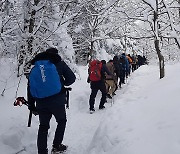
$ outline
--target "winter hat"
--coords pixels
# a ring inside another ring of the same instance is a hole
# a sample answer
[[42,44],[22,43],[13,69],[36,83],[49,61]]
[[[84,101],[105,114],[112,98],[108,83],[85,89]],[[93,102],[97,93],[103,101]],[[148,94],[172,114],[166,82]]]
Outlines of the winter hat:
[[106,64],[106,61],[105,60],[101,60],[101,61],[102,64]]
[[46,51],[46,52],[51,53],[53,53],[58,54],[58,50],[56,48],[50,47],[52,48],[48,48]]
[[34,65],[36,61],[41,60],[49,60],[53,63],[55,64],[59,62],[60,60],[61,62],[61,58],[58,54],[58,50],[55,48],[49,48],[44,52],[42,52],[36,55],[35,58],[34,57],[31,61],[31,64]]
[[118,56],[114,56],[113,59],[113,61],[118,61]]

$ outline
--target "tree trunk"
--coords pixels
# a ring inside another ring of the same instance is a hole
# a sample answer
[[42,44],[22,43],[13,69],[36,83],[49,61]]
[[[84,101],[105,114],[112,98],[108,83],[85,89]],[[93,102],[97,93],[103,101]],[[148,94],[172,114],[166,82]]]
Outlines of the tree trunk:
[[161,51],[159,45],[159,39],[158,35],[159,37],[159,33],[158,18],[158,0],[156,0],[156,9],[154,11],[154,26],[155,38],[154,42],[156,51],[159,59],[159,63],[160,75],[160,79],[162,79],[165,75],[165,71],[164,58],[162,54],[161,55]]
[[90,49],[89,54],[90,58],[87,60],[91,61],[93,59],[94,55],[94,46],[93,48],[94,42],[92,40],[90,43]]
[[159,60],[160,76],[160,79],[164,77],[165,75],[165,70],[164,65],[165,67],[164,62],[164,58],[162,54],[161,53],[159,46],[159,40],[156,39],[154,42],[155,43],[155,47]]
[[[30,10],[24,13],[26,13],[24,21],[24,33],[27,33],[28,35],[28,37],[24,38],[23,42],[24,42],[22,46],[21,47],[19,61],[18,70],[20,70],[19,67],[23,64],[24,64],[23,68],[25,76],[27,74],[28,74],[31,67],[30,63],[28,63],[29,59],[28,57],[33,54],[33,45],[34,39],[33,35],[29,36],[29,34],[33,34],[33,32],[35,25],[35,19],[36,21],[35,16],[37,12],[36,11],[36,10],[32,9],[33,8],[32,3],[31,5],[30,1],[27,1],[27,5],[24,7],[27,7],[27,10]],[[39,4],[40,0],[34,0],[34,5],[37,6]],[[18,72],[18,77],[20,73],[21,72]],[[31,9],[33,10],[30,12]]]
[[[179,9],[179,21],[180,19],[180,7]],[[178,0],[179,6],[180,4],[180,0]]]

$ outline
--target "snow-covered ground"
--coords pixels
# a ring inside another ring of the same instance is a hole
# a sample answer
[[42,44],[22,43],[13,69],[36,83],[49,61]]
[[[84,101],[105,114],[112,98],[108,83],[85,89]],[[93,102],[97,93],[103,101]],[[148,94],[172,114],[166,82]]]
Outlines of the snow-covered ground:
[[[174,65],[166,65],[166,77],[160,80],[158,66],[142,66],[137,70],[127,79],[127,83],[115,93],[117,94],[114,98],[114,102],[111,106],[111,102],[109,99],[104,110],[99,111],[98,106],[101,95],[99,92],[96,99],[96,112],[93,114],[89,114],[89,107],[88,103],[90,92],[90,85],[86,82],[87,76],[87,67],[79,67],[80,76],[72,86],[73,90],[70,93],[70,108],[67,112],[68,121],[64,139],[64,143],[69,146],[68,154],[180,154],[180,118],[179,114],[180,106],[180,64],[176,64]],[[4,96],[0,96],[0,154],[37,154],[36,142],[38,127],[38,117],[33,116],[32,120],[32,124],[30,128],[27,127],[27,123],[29,111],[26,106],[18,107],[14,107],[13,104],[16,92],[17,92],[17,96],[26,96],[26,84],[27,80],[23,77],[20,81],[19,87],[17,86],[20,78],[16,79],[16,74],[12,73],[14,69],[12,66],[8,65],[6,60],[1,60],[0,71],[0,93],[5,89]],[[54,118],[51,119],[51,127],[49,131],[48,144],[50,150],[56,126]]]

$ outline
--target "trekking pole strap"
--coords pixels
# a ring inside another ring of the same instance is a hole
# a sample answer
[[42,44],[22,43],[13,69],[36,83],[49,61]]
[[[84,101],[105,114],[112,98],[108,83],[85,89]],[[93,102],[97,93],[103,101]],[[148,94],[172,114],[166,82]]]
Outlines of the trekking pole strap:
[[23,104],[27,106],[28,106],[28,102],[26,101],[24,97],[20,97],[16,98],[16,99],[14,103],[14,106],[22,106]]
[[[29,106],[28,103],[28,101],[23,97],[20,97],[16,98],[16,99],[14,103],[14,106],[20,106],[24,105]],[[32,110],[30,110],[29,114],[28,123],[28,127],[31,127],[32,114],[34,114]],[[36,116],[36,115],[35,114],[35,116]]]

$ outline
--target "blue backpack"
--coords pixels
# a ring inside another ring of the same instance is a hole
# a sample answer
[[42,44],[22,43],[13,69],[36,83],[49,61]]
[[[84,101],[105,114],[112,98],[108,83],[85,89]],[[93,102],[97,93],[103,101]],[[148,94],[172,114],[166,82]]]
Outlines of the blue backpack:
[[60,79],[60,77],[58,73],[55,65],[48,60],[40,60],[35,62],[35,66],[32,69],[29,76],[29,84],[31,95],[36,98],[43,98],[48,97],[54,95],[58,93],[60,93],[62,85]]

